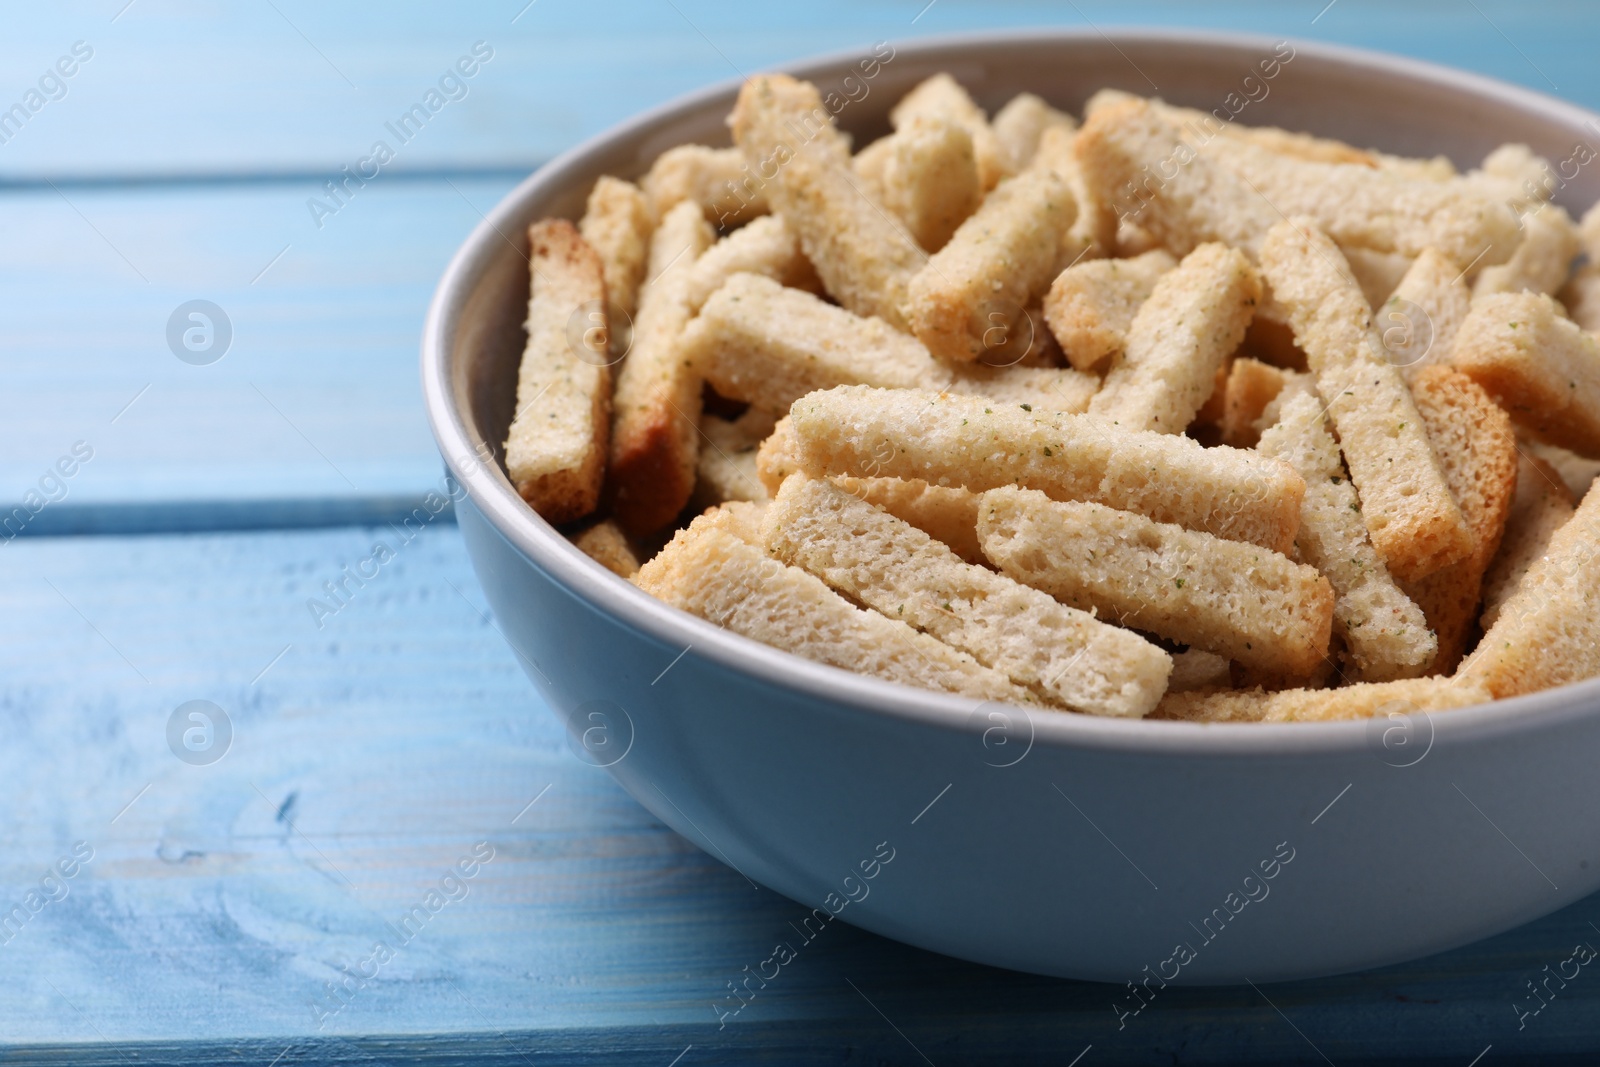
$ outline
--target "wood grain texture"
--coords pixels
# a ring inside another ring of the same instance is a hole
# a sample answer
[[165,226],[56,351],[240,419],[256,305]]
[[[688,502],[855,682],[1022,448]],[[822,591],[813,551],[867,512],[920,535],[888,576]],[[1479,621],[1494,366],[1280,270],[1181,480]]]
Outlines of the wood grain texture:
[[[665,1064],[693,1043],[683,1063],[922,1063],[906,1039],[936,1064],[1065,1062],[1092,1043],[1094,1062],[1321,1063],[1306,1038],[1338,1064],[1412,1053],[1465,1063],[1492,1041],[1497,1061],[1581,1050],[1600,1004],[1600,985],[1574,981],[1520,1033],[1512,1006],[1529,998],[1522,982],[1567,957],[1577,941],[1596,943],[1594,897],[1520,930],[1453,953],[1378,972],[1263,988],[1169,989],[1119,1031],[1113,986],[1042,979],[963,964],[840,926],[825,930],[723,1029],[711,1003],[794,932],[806,908],[749,884],[657,823],[600,771],[577,760],[485,612],[454,526],[439,522],[405,545],[390,526],[285,533],[19,539],[0,556],[7,609],[0,624],[0,807],[0,905],[9,910],[80,839],[95,855],[51,902],[0,945],[0,1056],[6,1063],[169,1062],[319,1063],[343,1058],[403,1063],[523,1061]],[[495,854],[336,1015],[326,992],[402,919],[478,841]],[[175,758],[164,733],[172,709],[193,698],[213,701],[229,714],[234,739],[219,762],[194,767]],[[319,631],[304,602],[381,539],[396,556]],[[1006,897],[999,885],[992,901],[974,901],[973,923]]]

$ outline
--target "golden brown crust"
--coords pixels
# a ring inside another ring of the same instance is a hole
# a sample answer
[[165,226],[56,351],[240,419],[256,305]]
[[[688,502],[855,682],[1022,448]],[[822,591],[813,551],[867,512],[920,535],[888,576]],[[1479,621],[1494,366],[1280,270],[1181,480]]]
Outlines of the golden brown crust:
[[1223,443],[1236,448],[1253,448],[1259,440],[1260,432],[1256,425],[1269,405],[1281,392],[1288,378],[1283,370],[1251,358],[1235,358],[1229,367],[1223,394],[1221,436]]
[[586,528],[570,537],[571,542],[592,559],[621,577],[630,579],[639,569],[641,564],[633,547],[621,529],[614,521],[607,519]]
[[1161,276],[1177,266],[1177,260],[1164,250],[1156,249],[1130,259],[1102,259],[1085,261],[1060,272],[1043,301],[1045,319],[1072,367],[1086,372],[1125,348],[1128,332],[1141,305],[1149,298]]

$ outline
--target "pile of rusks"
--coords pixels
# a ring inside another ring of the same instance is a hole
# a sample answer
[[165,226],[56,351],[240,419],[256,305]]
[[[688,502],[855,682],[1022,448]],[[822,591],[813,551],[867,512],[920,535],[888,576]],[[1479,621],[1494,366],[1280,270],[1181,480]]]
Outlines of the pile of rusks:
[[748,80],[729,119],[735,148],[682,146],[663,153],[640,183],[601,177],[578,224],[549,218],[530,227],[531,301],[505,468],[525,501],[593,557],[665,602],[751,638],[833,666],[961,696],[1106,716],[1204,721],[1306,721],[1456,708],[1600,675],[1600,493],[1584,493],[1600,462],[1600,284],[1600,212],[1578,224],[1550,200],[1556,175],[1524,146],[1505,145],[1464,175],[1444,159],[1406,159],[1106,90],[1087,102],[1083,123],[1026,93],[989,118],[947,74],[917,85],[890,113],[893,132],[853,153],[815,85],[770,74]]

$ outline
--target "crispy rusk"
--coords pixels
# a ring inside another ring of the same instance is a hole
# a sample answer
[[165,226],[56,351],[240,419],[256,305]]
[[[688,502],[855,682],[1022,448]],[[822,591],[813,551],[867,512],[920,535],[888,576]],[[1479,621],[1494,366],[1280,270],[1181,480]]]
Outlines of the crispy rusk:
[[1038,704],[1032,693],[953,648],[900,622],[854,606],[811,574],[773,559],[760,548],[718,525],[715,511],[695,520],[633,578],[637,586],[659,599],[741,635],[818,662],[915,687],[950,692],[976,699]]
[[810,292],[821,292],[821,283],[813,268],[800,250],[798,240],[777,214],[754,220],[717,241],[693,265],[687,285],[686,299],[691,310],[697,313],[711,295],[736,273],[749,273],[763,275],[781,284]]
[[639,569],[641,564],[633,547],[619,526],[613,520],[607,519],[587,527],[570,537],[571,542],[592,559],[621,577],[630,579]]
[[797,462],[813,478],[834,475],[898,477],[981,491],[1012,485],[1038,489],[1057,500],[1090,500],[1234,540],[1248,541],[1281,552],[1291,548],[1305,485],[1291,469],[1277,461],[1232,448],[1205,448],[1184,436],[1122,431],[1091,416],[1032,411],[976,397],[908,390],[884,390],[847,386],[811,394],[794,403],[789,415]]
[[696,204],[685,201],[670,209],[652,236],[648,281],[641,291],[631,350],[617,377],[609,481],[613,495],[613,514],[626,530],[638,536],[667,525],[688,502],[695,482],[703,383],[698,370],[678,354],[680,336],[692,313],[685,296],[695,260],[713,243],[713,231]]
[[641,184],[649,200],[653,217],[659,221],[678,203],[689,201],[700,206],[708,221],[721,228],[735,227],[769,211],[766,183],[751,174],[745,155],[735,148],[715,149],[700,145],[683,145],[669,149],[659,155]]
[[606,294],[605,301],[611,352],[618,357],[626,352],[632,319],[637,309],[637,295],[647,266],[652,217],[647,198],[638,187],[629,182],[603,175],[592,189],[579,228],[584,239],[599,256],[603,266]]
[[911,330],[936,357],[959,364],[977,361],[990,349],[1004,343],[1025,310],[1041,295],[1053,276],[1063,235],[1076,217],[1077,208],[1064,178],[1048,167],[1033,167],[990,192],[977,212],[961,224],[947,244],[911,279],[904,311]]
[[1479,624],[1486,632],[1497,622],[1504,604],[1521,586],[1523,580],[1536,561],[1546,555],[1553,536],[1574,513],[1576,501],[1557,471],[1543,460],[1523,452],[1520,458],[1516,490],[1499,550],[1483,580],[1483,611]]
[[1473,550],[1466,558],[1417,582],[1402,585],[1408,596],[1420,606],[1438,639],[1439,652],[1432,669],[1439,673],[1452,673],[1466,649],[1470,629],[1478,615],[1483,578],[1500,545],[1517,480],[1518,452],[1510,419],[1480,386],[1458,371],[1445,367],[1432,367],[1420,372],[1411,385],[1418,409],[1451,490],[1472,532]]
[[726,420],[710,414],[703,415],[701,422],[702,439],[697,461],[697,477],[690,503],[692,509],[700,510],[729,501],[764,502],[770,497],[759,477],[757,466],[757,448],[773,431],[776,419],[772,414],[752,407],[735,420]]
[[[529,227],[531,282],[526,327],[528,339],[518,371],[517,408],[506,440],[506,463],[511,482],[536,512],[552,523],[568,522],[589,514],[597,506],[604,476],[611,407],[610,358],[603,345],[589,339],[605,337],[603,262],[568,220],[545,219]],[[587,314],[599,316],[601,330],[589,330]]]
[[1552,204],[1541,204],[1522,218],[1523,237],[1512,256],[1504,264],[1486,267],[1479,272],[1473,286],[1473,296],[1504,292],[1531,292],[1553,294],[1562,288],[1569,279],[1573,262],[1581,250],[1577,227],[1564,209]]
[[1298,676],[1308,674],[1326,658],[1334,604],[1333,590],[1316,570],[1254,545],[1224,539],[1093,503],[1054,501],[1041,492],[1010,487],[984,492],[979,508],[978,535],[986,557],[1009,577],[1050,594],[1067,605],[1225,657],[1251,668]]
[[1240,357],[1230,363],[1223,393],[1223,408],[1220,420],[1221,443],[1238,448],[1254,448],[1260,437],[1260,429],[1257,425],[1269,405],[1282,391],[1291,373],[1252,358]]
[[1010,173],[1007,158],[983,111],[978,107],[964,88],[947,73],[940,73],[932,76],[909,91],[890,112],[890,121],[897,131],[918,117],[928,117],[956,122],[965,128],[970,136],[979,170],[981,186],[984,191],[992,189]]
[[766,546],[777,558],[805,569],[850,598],[939,639],[1033,690],[1042,700],[1092,714],[1129,718],[1141,717],[1153,707],[1165,689],[1172,662],[1166,653],[1135,633],[1109,625],[1000,574],[962,561],[951,549],[916,528],[829,483],[797,476],[787,480],[767,511],[764,527]]
[[1263,197],[1212,158],[1200,156],[1148,102],[1134,97],[1092,112],[1075,140],[1075,152],[1089,184],[1112,204],[1120,221],[1138,225],[1175,256],[1184,256],[1203,243],[1217,241],[1242,250],[1254,259],[1267,230],[1282,217]]
[[1385,350],[1409,381],[1424,367],[1449,362],[1454,340],[1471,307],[1472,292],[1462,279],[1463,273],[1454,262],[1434,249],[1427,249],[1417,257],[1389,299],[1378,311],[1378,324]]
[[1465,558],[1473,550],[1471,531],[1452,496],[1410,392],[1399,370],[1381,356],[1384,351],[1369,305],[1345,269],[1342,254],[1327,236],[1303,219],[1274,225],[1262,247],[1262,271],[1276,298],[1289,310],[1298,346],[1305,351],[1338,436],[1373,545],[1397,579],[1414,582]]
[[[1224,105],[1209,112],[1172,105],[1158,99],[1148,99],[1149,103],[1193,145],[1202,146],[1219,137],[1223,142],[1238,141],[1274,151],[1291,158],[1331,163],[1350,163],[1378,167],[1379,161],[1375,153],[1335,140],[1277,128],[1251,126],[1238,122]],[[1092,116],[1096,111],[1132,99],[1141,99],[1134,94],[1114,89],[1102,89],[1093,94],[1085,106],[1085,116]]]
[[1600,587],[1600,494],[1590,493],[1551,539],[1546,553],[1531,566],[1515,593],[1501,605],[1499,617],[1458,671],[1458,677],[1485,686],[1498,698],[1521,695],[1600,675],[1600,610],[1596,610]]
[[1157,249],[1130,259],[1099,259],[1082,262],[1059,273],[1043,301],[1044,317],[1072,367],[1089,372],[1107,358],[1124,350],[1135,315],[1154,290],[1159,279],[1178,264],[1166,251]]
[[901,311],[911,279],[927,258],[911,237],[864,193],[852,171],[848,148],[814,86],[781,74],[752,77],[742,87],[729,125],[750,169],[765,180],[768,199],[799,239],[802,251],[817,271],[828,292],[846,308],[863,316],[876,316],[898,329],[907,326]]
[[1338,446],[1324,424],[1321,399],[1313,391],[1298,390],[1284,404],[1276,423],[1262,433],[1258,451],[1291,465],[1306,483],[1296,544],[1297,558],[1321,572],[1331,583],[1335,596],[1333,625],[1358,678],[1371,682],[1419,675],[1434,662],[1438,645],[1422,609],[1400,589],[1373,547],[1360,514],[1356,491],[1345,472]]
[[872,144],[855,157],[854,166],[865,190],[896,217],[923,250],[932,253],[943,247],[962,222],[976,211],[984,197],[970,135],[965,127],[951,119],[919,115],[902,124],[896,132]]
[[1231,683],[1231,670],[1229,661],[1225,658],[1196,648],[1192,648],[1173,655],[1173,670],[1168,682],[1168,692],[1185,692],[1229,687]]
[[1088,411],[1125,429],[1183,433],[1215,390],[1217,375],[1242,339],[1263,292],[1260,279],[1242,252],[1217,244],[1205,244],[1188,255],[1175,269],[1162,276],[1135,315],[1124,351],[1114,357],[1101,389],[1091,402]]
[[1482,686],[1455,678],[1421,678],[1384,682],[1361,683],[1334,689],[1293,689],[1269,693],[1261,690],[1168,692],[1150,718],[1207,723],[1311,722],[1392,717],[1459,708],[1489,702],[1494,696]]
[[1045,131],[1052,128],[1060,128],[1070,133],[1076,132],[1077,123],[1071,116],[1052,107],[1041,98],[1031,93],[1023,92],[1014,97],[996,113],[991,125],[1010,173],[1019,173],[1031,163],[1040,146],[1040,140]]
[[1476,299],[1452,349],[1453,364],[1483,386],[1522,428],[1548,442],[1590,458],[1600,458],[1600,341],[1561,314],[1559,306],[1550,297],[1532,293],[1496,294]]

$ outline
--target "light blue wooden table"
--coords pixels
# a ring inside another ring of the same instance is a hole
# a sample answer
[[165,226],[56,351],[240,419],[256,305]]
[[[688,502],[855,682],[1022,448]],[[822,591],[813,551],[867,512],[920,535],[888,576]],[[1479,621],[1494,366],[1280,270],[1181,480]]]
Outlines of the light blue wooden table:
[[[766,7],[681,0],[596,6],[556,0],[347,8],[295,0],[98,0],[6,9],[0,40],[0,109],[38,92],[39,108],[0,126],[0,498],[25,507],[0,538],[0,1063],[753,1063],[1358,1063],[1420,1056],[1444,1064],[1587,1061],[1600,1043],[1600,978],[1575,979],[1534,1016],[1528,986],[1600,934],[1600,898],[1461,951],[1374,973],[1264,988],[1173,990],[1119,1030],[1113,988],[979,969],[837,926],[724,1026],[713,1007],[804,910],[698,853],[572,752],[496,631],[448,514],[420,534],[334,617],[316,620],[305,603],[381,538],[442,475],[420,408],[415,346],[432,284],[462,236],[515,180],[565,146],[667,96],[789,57],[927,33],[1009,25],[1198,25],[1358,44],[1444,61],[1600,107],[1594,6],[1479,0],[1011,4],[823,2]],[[306,204],[477,41],[493,56],[357,197],[320,219]],[[233,334],[224,358],[202,366],[176,359],[166,333],[175,308],[200,298],[222,307]],[[211,735],[175,710],[195,700],[213,703]]]

